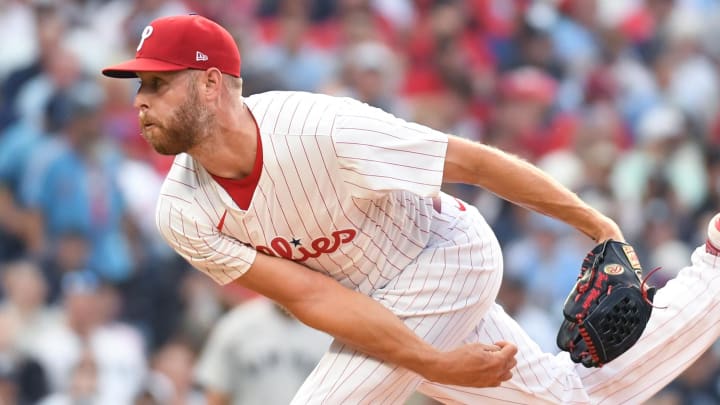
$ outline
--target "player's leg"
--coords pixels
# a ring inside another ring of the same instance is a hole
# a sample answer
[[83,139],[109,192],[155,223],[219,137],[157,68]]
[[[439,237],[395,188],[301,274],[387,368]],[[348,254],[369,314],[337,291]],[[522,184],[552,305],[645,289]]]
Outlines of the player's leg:
[[672,380],[700,356],[720,335],[720,257],[706,252],[704,247],[700,247],[692,254],[692,265],[679,272],[678,276],[657,292],[653,303],[659,308],[653,309],[651,318],[642,337],[630,350],[601,369],[588,369],[580,368],[578,372],[582,378],[592,402],[598,404],[640,403],[649,398]]
[[507,340],[517,344],[519,351],[517,357],[518,363],[512,379],[498,388],[480,389],[449,387],[429,382],[422,383],[418,390],[444,402],[455,401],[461,403],[544,403],[638,404],[649,398],[678,375],[705,351],[720,335],[720,269],[720,257],[706,252],[704,247],[699,247],[692,255],[692,265],[680,271],[677,277],[656,293],[654,304],[660,308],[655,309],[642,337],[628,352],[601,368],[589,369],[571,362],[567,353],[561,353],[556,356],[542,353],[520,327],[498,307],[494,307],[486,316],[474,334],[469,337],[473,341]]
[[[494,302],[502,277],[502,255],[496,239],[483,219],[477,214],[459,216],[458,220],[450,221],[441,216],[437,219],[445,229],[439,225],[433,230],[435,235],[423,253],[387,285],[373,293],[372,297],[393,311],[419,336],[436,347],[447,350],[458,346],[471,333]],[[420,376],[391,364],[386,364],[356,351],[336,341],[297,393],[292,404],[402,404],[421,382]]]
[[[391,364],[387,364],[359,352],[336,340],[293,399],[293,404],[402,404],[421,382],[422,378],[416,374]],[[458,345],[463,339],[463,335],[468,333],[463,326],[477,322],[476,315],[482,309],[470,307],[468,311],[459,311],[449,314],[430,315],[422,317],[413,317],[405,319],[406,324],[427,341],[438,347],[448,349]],[[456,333],[445,333],[454,329]]]
[[566,353],[555,355],[543,352],[540,348],[527,334],[499,305],[495,304],[472,333],[466,338],[465,343],[486,342],[504,340],[515,343],[518,348],[517,365],[512,371],[513,377],[499,387],[482,389],[450,386],[424,381],[417,390],[444,403],[479,404],[587,404],[589,399],[575,365]]
[[[357,351],[339,342],[335,341],[308,378],[293,399],[292,404],[403,404],[408,397],[414,392],[422,380],[420,376],[407,370],[394,365],[385,363]],[[444,326],[453,327],[453,323],[444,322],[449,318],[439,315],[435,319],[427,318],[427,325],[434,324],[440,328]]]

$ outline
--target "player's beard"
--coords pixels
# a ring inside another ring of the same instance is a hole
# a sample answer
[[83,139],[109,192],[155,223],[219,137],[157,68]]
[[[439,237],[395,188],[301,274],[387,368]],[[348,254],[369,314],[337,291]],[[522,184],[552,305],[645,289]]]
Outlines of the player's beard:
[[[184,102],[176,108],[172,116],[168,119],[166,124],[155,123],[154,129],[157,133],[152,135],[143,129],[143,136],[153,147],[159,153],[165,155],[175,155],[186,152],[196,145],[204,138],[210,130],[212,119],[212,115],[206,106],[199,102],[198,91],[192,83],[188,87],[188,96]],[[143,119],[141,116],[141,124]]]

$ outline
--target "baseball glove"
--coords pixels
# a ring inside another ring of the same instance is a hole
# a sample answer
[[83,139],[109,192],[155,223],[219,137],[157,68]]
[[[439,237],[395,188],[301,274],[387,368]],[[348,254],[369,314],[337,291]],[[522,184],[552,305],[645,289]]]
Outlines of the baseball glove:
[[655,289],[647,287],[642,279],[642,268],[632,246],[611,239],[596,246],[585,258],[577,282],[565,301],[563,311],[564,319],[557,337],[557,344],[559,348],[570,353],[572,360],[587,367],[600,367],[618,357],[635,344],[640,337],[650,317]]

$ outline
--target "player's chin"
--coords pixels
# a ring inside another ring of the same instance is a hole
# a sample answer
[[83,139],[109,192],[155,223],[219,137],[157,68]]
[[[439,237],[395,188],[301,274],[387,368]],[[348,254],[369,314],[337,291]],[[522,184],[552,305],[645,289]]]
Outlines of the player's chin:
[[151,145],[156,152],[163,155],[176,155],[180,153],[184,152],[184,150],[180,150],[176,145],[172,145],[167,142],[162,141],[159,136],[150,136],[147,132],[143,131],[143,136],[147,142]]
[[184,149],[168,147],[169,146],[162,144],[154,143],[150,142],[156,152],[163,155],[173,156],[182,153],[186,151]]

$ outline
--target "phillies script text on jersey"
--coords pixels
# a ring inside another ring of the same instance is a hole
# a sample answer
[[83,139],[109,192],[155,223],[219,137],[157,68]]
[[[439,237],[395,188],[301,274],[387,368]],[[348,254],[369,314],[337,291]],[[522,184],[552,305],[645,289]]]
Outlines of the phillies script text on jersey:
[[[282,237],[275,237],[270,243],[270,247],[264,246],[256,246],[255,248],[260,252],[300,262],[304,262],[309,258],[316,258],[325,253],[333,253],[339,248],[341,244],[351,242],[355,237],[357,233],[354,229],[347,229],[339,231],[332,232],[332,239],[325,237],[319,237],[313,240],[310,244],[312,251],[300,246],[300,241],[294,238],[290,241]],[[291,243],[296,246],[301,255],[298,257],[293,254]]]

